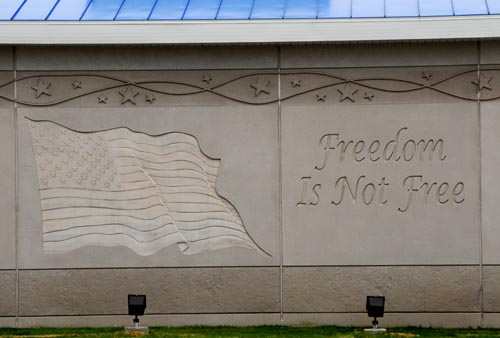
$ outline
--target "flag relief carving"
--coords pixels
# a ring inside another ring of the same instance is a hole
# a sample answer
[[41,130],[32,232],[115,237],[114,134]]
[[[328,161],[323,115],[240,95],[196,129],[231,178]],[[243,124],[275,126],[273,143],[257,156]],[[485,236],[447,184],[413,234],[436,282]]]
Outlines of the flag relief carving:
[[217,193],[215,187],[220,161],[207,157],[201,150],[196,137],[184,133],[173,132],[155,136],[123,128],[118,128],[93,132],[79,132],[49,121],[36,121],[27,119],[34,150],[38,179],[43,230],[43,251],[49,253],[63,253],[87,246],[125,246],[142,256],[152,255],[165,248],[175,244],[185,254],[194,254],[231,247],[244,247],[263,255],[267,255],[255,242],[247,232],[237,211],[232,204]]

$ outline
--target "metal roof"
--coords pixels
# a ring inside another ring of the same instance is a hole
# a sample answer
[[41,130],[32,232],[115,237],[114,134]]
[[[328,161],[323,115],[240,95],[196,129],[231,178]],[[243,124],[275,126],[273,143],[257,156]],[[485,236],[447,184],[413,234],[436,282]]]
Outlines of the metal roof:
[[194,44],[311,43],[463,40],[500,39],[500,0],[0,0],[0,45],[20,45],[24,44],[47,45],[116,44]]
[[500,14],[500,0],[0,0],[0,21],[80,21],[181,20],[238,20],[271,19],[328,19],[421,17],[444,16],[491,15]]

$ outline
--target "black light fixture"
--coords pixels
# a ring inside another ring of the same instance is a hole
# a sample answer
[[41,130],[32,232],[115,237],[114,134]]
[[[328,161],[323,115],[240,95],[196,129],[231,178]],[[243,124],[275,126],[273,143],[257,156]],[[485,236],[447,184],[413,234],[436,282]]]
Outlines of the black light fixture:
[[368,316],[374,318],[372,322],[372,329],[365,329],[365,332],[376,333],[381,333],[386,332],[386,329],[378,329],[378,323],[377,318],[383,318],[384,314],[385,300],[385,296],[367,296],[366,305],[366,309],[368,313]]
[[139,321],[138,316],[143,316],[146,308],[146,295],[133,295],[129,294],[128,297],[128,314],[136,317],[133,320],[135,328],[139,327]]

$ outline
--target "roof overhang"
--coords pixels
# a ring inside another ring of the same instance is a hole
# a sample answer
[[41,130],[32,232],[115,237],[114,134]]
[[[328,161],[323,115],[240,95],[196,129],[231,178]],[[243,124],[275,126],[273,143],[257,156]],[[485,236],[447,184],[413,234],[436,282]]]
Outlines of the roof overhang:
[[120,44],[253,44],[270,43],[274,44],[293,43],[323,43],[401,41],[440,40],[475,40],[500,38],[500,15],[480,16],[407,18],[351,19],[263,20],[151,21],[59,21],[8,21],[0,22],[0,44],[9,45],[45,45]]

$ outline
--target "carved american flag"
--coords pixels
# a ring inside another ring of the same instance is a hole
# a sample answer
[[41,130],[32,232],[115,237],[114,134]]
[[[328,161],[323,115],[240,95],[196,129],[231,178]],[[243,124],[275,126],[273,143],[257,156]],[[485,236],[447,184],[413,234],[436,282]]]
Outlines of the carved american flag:
[[247,232],[236,209],[216,192],[215,185],[220,161],[210,158],[203,154],[196,138],[185,133],[173,132],[155,136],[122,128],[93,132],[81,132],[72,130],[50,121],[35,121],[27,119],[35,155],[40,196],[43,230],[43,252],[61,253],[87,246],[125,246],[142,256],[151,255],[175,243],[184,254],[192,254],[235,246],[245,247],[265,255]]

